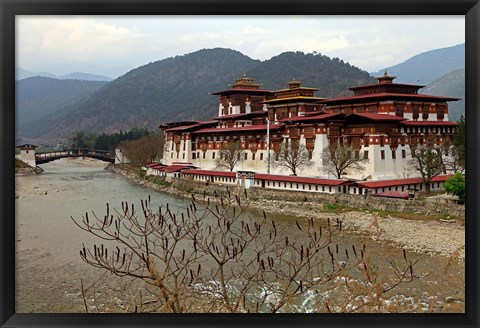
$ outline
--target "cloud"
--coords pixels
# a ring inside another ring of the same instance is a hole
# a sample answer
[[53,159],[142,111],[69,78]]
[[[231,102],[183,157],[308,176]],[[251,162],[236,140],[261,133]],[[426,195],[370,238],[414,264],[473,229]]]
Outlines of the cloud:
[[[464,42],[464,16],[381,16],[229,16],[224,18],[216,16],[150,16],[146,17],[92,16],[17,16],[17,52],[20,66],[33,71],[49,71],[55,74],[63,74],[75,70],[105,70],[116,67],[117,72],[110,74],[119,75],[141,65],[168,57],[194,52],[200,49],[220,47],[237,50],[254,59],[265,60],[286,51],[318,52],[331,57],[337,57],[368,71],[375,71],[401,62],[419,53]],[[97,74],[107,74],[101,71]],[[62,67],[65,71],[58,71]]]

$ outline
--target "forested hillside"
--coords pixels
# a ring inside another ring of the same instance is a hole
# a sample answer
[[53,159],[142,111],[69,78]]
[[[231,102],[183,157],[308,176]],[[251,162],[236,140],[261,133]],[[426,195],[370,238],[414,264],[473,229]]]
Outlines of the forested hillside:
[[461,115],[465,115],[465,69],[460,69],[449,73],[439,78],[434,81],[429,85],[421,90],[422,93],[452,97],[459,98],[462,100],[449,103],[449,121],[458,121]]
[[294,78],[306,86],[320,88],[316,95],[324,97],[332,97],[349,94],[347,87],[371,83],[375,81],[368,73],[338,59],[333,59],[317,54],[306,54],[299,52],[284,53],[264,62],[252,59],[234,50],[217,48],[201,50],[193,53],[153,62],[133,70],[111,82],[93,95],[39,120],[30,123],[24,129],[24,136],[30,140],[34,139],[46,143],[59,140],[79,131],[105,132],[109,133],[139,127],[155,129],[162,123],[172,121],[198,119],[208,119],[218,114],[218,97],[208,93],[228,89],[230,84],[245,74],[263,84],[263,88],[277,89],[286,87],[286,83]]
[[43,124],[43,120],[59,110],[60,112],[91,95],[106,85],[108,82],[92,81],[70,80],[61,80],[44,77],[31,77],[16,82],[16,122],[17,136],[28,135],[27,126],[31,126],[32,122],[39,121],[35,124]]

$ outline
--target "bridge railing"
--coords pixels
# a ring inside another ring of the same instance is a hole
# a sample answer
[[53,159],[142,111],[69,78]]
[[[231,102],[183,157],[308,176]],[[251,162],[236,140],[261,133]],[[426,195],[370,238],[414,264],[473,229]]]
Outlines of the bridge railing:
[[89,156],[97,158],[106,159],[115,159],[114,153],[104,150],[95,150],[83,148],[78,149],[67,149],[60,151],[55,151],[35,154],[35,158],[39,161],[43,161],[53,159],[57,159],[65,157],[74,157]]

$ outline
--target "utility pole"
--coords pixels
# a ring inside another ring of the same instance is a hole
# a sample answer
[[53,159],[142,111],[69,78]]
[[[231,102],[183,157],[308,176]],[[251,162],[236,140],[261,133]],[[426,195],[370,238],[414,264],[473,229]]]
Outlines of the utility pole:
[[270,121],[268,117],[267,118],[267,174],[270,174]]

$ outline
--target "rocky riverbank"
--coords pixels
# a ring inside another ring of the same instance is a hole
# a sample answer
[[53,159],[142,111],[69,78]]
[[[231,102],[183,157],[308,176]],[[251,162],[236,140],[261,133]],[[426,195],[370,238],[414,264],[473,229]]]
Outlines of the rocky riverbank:
[[[295,202],[261,199],[256,199],[250,203],[250,207],[260,209],[273,215],[278,213],[296,216],[300,220],[312,217],[320,219],[335,218],[341,219],[345,229],[368,237],[380,243],[386,243],[413,252],[450,257],[461,262],[465,260],[465,226],[453,221],[445,221],[418,219],[408,219],[391,216],[382,217],[375,213],[360,210],[341,213],[324,212],[323,205],[315,202]],[[191,198],[191,193],[168,186],[162,186],[146,180],[134,169],[129,169],[115,165],[109,165],[106,169],[119,173],[133,181],[146,187],[184,197]]]

